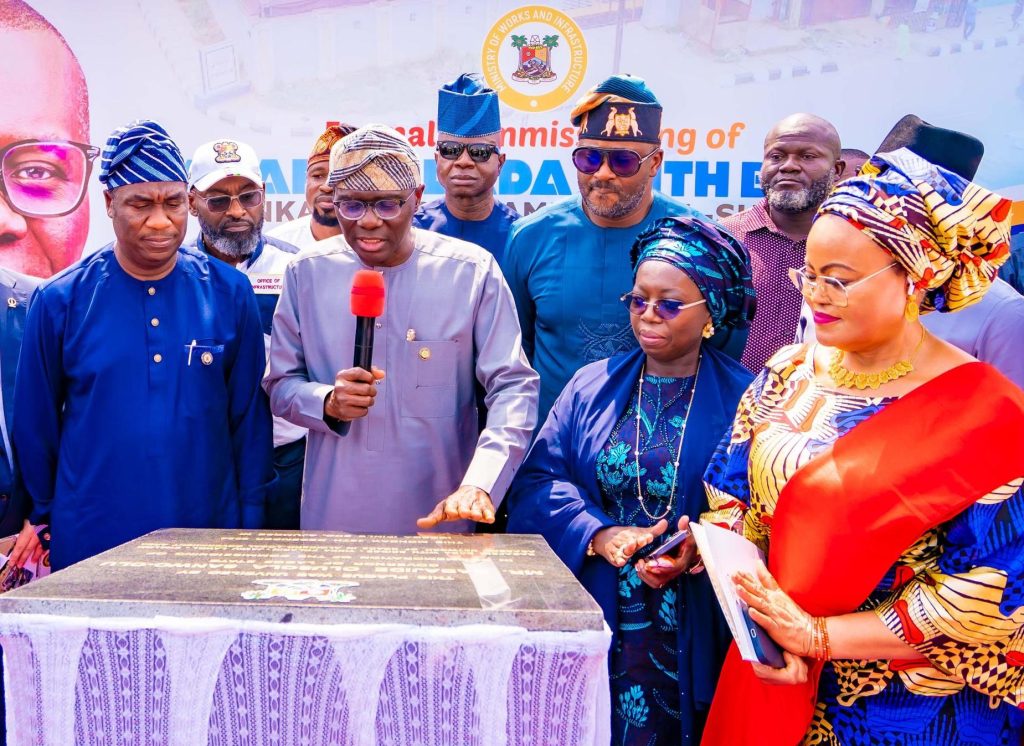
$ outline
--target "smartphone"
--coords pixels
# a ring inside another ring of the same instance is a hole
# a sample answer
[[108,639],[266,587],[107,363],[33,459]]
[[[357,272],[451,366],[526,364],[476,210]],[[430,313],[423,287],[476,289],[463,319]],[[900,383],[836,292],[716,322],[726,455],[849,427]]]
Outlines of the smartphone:
[[689,529],[684,529],[674,534],[644,558],[648,560],[655,559],[672,552],[680,546],[690,535]]

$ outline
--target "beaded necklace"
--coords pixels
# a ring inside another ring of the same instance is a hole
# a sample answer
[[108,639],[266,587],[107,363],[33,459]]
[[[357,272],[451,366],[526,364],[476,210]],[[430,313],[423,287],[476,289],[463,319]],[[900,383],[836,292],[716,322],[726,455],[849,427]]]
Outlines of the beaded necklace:
[[646,507],[641,483],[639,458],[640,446],[641,416],[642,396],[646,366],[646,361],[641,370],[638,386],[636,422],[636,435],[634,455],[637,479],[637,494],[640,506],[649,519],[656,522],[667,516],[671,511],[675,494],[681,454],[687,426],[692,408],[699,375],[701,358],[699,357],[685,417],[681,428],[676,456],[674,462],[673,479],[666,509],[661,515],[655,516]]

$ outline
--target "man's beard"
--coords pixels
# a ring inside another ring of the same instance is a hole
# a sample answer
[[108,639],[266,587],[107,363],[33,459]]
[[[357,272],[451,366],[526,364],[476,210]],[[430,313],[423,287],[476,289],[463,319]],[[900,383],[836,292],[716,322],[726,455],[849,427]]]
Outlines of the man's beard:
[[[634,212],[643,200],[646,188],[646,183],[633,192],[626,192],[620,187],[608,182],[593,181],[582,190],[583,198],[589,211],[599,217],[606,219],[616,219],[624,217]],[[611,205],[606,207],[602,205],[596,204],[589,199],[590,192],[598,188],[604,188],[615,192],[619,197],[618,201]]]
[[314,206],[311,210],[311,217],[314,222],[322,226],[333,228],[337,228],[339,224],[336,212],[332,209],[326,212],[321,212]]
[[[205,220],[202,215],[198,216],[204,242],[211,248],[223,255],[239,261],[246,259],[254,252],[259,242],[264,222],[263,212],[254,225],[249,221],[225,221],[220,229],[216,229]],[[225,226],[240,222],[250,223],[250,230],[238,233],[224,231]]]
[[[810,186],[796,191],[792,190],[773,191],[771,182],[764,183],[762,187],[767,197],[769,205],[775,210],[789,214],[798,214],[817,209],[829,195],[835,183],[836,177],[834,170],[830,170],[826,175],[812,182]],[[780,174],[776,179],[783,178]]]

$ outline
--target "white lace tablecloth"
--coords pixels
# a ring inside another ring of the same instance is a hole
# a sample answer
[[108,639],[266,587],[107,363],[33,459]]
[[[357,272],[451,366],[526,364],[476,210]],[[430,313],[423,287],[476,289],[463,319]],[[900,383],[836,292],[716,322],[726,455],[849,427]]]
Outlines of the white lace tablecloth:
[[425,627],[404,625],[298,625],[173,618],[83,618],[25,614],[0,615],[0,643],[4,649],[9,744],[13,746],[233,745],[470,746],[529,745],[606,746],[611,738],[606,656],[611,632],[534,632],[506,626]]

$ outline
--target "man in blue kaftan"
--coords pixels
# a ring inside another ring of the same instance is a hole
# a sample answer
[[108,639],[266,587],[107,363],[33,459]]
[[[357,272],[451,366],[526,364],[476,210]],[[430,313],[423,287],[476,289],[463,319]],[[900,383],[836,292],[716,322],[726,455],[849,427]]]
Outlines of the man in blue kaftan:
[[523,346],[541,381],[539,424],[543,424],[553,403],[571,377],[583,366],[637,346],[620,296],[631,288],[632,274],[629,251],[637,236],[659,219],[669,216],[700,216],[695,210],[653,190],[653,180],[664,158],[659,139],[662,106],[642,78],[614,74],[582,97],[572,112],[572,125],[579,127],[579,139],[573,154],[581,194],[548,206],[517,221],[512,230],[501,265],[514,295],[523,334]]
[[494,198],[493,189],[507,156],[500,151],[501,131],[498,93],[484,85],[480,74],[462,74],[454,81],[443,86],[438,93],[438,121],[439,137],[435,152],[436,174],[446,193],[443,198],[421,206],[414,217],[414,226],[473,243],[489,251],[501,265],[507,238],[513,222],[520,217],[517,213]]
[[255,297],[246,277],[226,264],[181,248],[187,221],[186,171],[179,149],[159,124],[142,119],[114,132],[103,149],[100,179],[116,240],[40,286],[29,307],[15,396],[14,449],[33,508],[31,520],[52,525],[51,562],[57,570],[153,530],[169,527],[260,527],[266,491],[273,479],[270,413],[259,384],[265,361],[262,329]]

